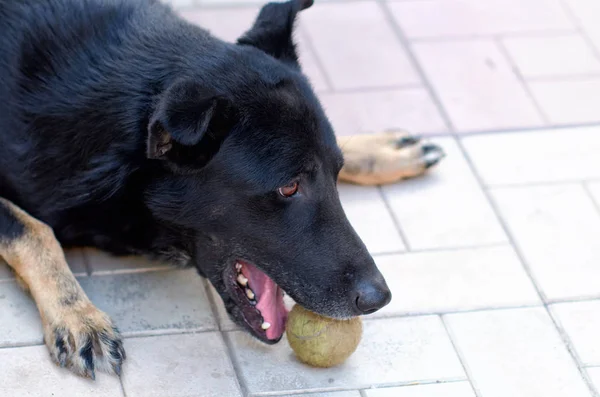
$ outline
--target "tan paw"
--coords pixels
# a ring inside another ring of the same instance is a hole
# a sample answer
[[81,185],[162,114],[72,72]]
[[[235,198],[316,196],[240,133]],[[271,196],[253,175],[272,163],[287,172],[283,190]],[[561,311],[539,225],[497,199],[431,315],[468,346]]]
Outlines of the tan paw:
[[122,363],[126,356],[123,346],[121,336],[109,317],[90,303],[81,304],[77,302],[72,308],[63,308],[51,321],[44,321],[44,339],[52,358],[58,365],[69,369],[79,375],[94,379],[96,370],[120,375]]
[[438,146],[430,143],[426,143],[406,132],[400,131],[359,135],[337,138],[345,159],[345,164],[339,175],[340,181],[363,185],[382,185],[394,183],[403,179],[412,178],[423,174],[442,159],[445,155],[444,151]]

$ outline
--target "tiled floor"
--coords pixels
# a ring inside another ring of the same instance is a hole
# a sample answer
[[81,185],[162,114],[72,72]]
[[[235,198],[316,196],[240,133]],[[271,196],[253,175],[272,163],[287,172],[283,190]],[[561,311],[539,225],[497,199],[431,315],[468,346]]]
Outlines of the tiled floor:
[[[285,340],[272,348],[253,341],[227,319],[216,294],[192,271],[184,271],[134,258],[115,259],[93,250],[70,251],[68,259],[85,290],[102,310],[108,311],[124,332],[128,358],[121,379],[100,374],[96,382],[80,379],[52,365],[43,346],[38,312],[4,265],[0,265],[0,396],[111,396],[176,397],[233,396],[390,397],[600,397],[600,23],[599,0],[316,0],[316,5],[302,15],[297,36],[303,65],[340,135],[398,127],[431,136],[449,155],[429,176],[384,188],[339,186],[344,208],[392,287],[395,299],[384,310],[366,318],[362,345],[344,365],[328,370],[305,367],[296,361]],[[171,0],[186,18],[207,27],[226,40],[233,40],[249,27],[260,3],[253,0]]]

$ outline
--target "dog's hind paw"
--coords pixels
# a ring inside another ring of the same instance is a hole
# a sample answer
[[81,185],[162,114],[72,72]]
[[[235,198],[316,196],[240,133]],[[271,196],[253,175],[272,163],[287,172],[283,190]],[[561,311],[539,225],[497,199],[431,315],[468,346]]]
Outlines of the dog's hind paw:
[[61,315],[44,324],[44,340],[50,352],[51,358],[60,366],[69,369],[77,374],[88,378],[95,379],[95,370],[121,375],[122,364],[126,357],[121,337],[119,333],[108,316],[90,303],[82,307],[64,310]]
[[340,173],[339,181],[365,185],[382,185],[394,183],[403,179],[412,178],[423,174],[446,156],[443,149],[434,144],[424,142],[420,139],[402,131],[394,131],[375,134],[369,134],[341,137],[337,138],[345,159],[345,164]]

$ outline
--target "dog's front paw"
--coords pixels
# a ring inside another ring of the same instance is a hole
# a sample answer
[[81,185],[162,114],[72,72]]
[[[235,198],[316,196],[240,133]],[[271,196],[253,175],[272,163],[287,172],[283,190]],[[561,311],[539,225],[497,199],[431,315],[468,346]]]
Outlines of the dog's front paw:
[[408,133],[400,131],[395,131],[376,134],[369,134],[339,138],[339,143],[345,158],[345,164],[340,173],[339,177],[341,181],[365,185],[381,185],[394,183],[402,179],[415,177],[423,174],[430,168],[439,162],[445,155],[444,151],[438,146],[433,144],[424,142]]
[[122,363],[126,357],[122,342],[121,336],[109,317],[90,303],[86,303],[75,308],[63,309],[52,318],[45,319],[44,324],[44,339],[53,360],[62,367],[68,368],[79,375],[94,379],[96,370],[112,373],[120,375]]

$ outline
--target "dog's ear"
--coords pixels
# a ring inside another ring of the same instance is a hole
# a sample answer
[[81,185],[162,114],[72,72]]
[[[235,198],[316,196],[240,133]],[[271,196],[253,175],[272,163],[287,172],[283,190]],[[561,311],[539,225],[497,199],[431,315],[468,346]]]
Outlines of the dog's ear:
[[269,3],[262,8],[252,28],[238,39],[238,44],[245,45],[250,45],[260,49],[270,55],[285,62],[298,66],[298,58],[293,40],[293,33],[295,21],[298,12],[312,6],[314,0],[292,0],[282,3]]
[[233,123],[233,110],[228,100],[214,92],[193,81],[183,80],[174,83],[162,94],[152,115],[148,126],[147,149],[146,155],[150,159],[166,160],[177,168],[198,168],[206,164],[216,153]]

